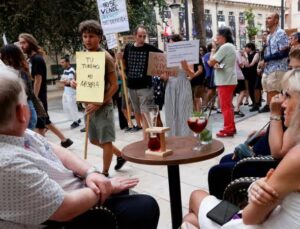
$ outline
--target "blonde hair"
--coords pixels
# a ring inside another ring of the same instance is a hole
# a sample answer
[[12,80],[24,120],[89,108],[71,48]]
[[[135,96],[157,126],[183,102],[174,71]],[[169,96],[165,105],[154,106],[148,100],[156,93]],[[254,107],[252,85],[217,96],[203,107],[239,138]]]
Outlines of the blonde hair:
[[300,93],[300,69],[294,69],[289,71],[284,75],[284,76],[281,82],[282,88],[283,90],[287,90]]

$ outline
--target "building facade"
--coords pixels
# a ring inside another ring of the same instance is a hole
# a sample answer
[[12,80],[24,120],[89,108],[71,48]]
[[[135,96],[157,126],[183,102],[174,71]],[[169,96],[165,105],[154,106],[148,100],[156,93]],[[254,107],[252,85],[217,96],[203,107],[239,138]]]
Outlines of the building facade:
[[285,9],[286,7],[285,14],[285,28],[294,28],[300,30],[300,0],[286,0],[285,3]]
[[[246,28],[247,24],[245,17],[245,11],[251,9],[255,16],[254,23],[259,30],[257,37],[260,38],[261,31],[265,29],[265,20],[267,15],[271,12],[276,12],[280,13],[281,0],[270,0],[266,1],[256,0],[205,0],[204,4],[205,12],[205,19],[203,23],[205,24],[207,42],[210,42],[212,38],[216,35],[218,27],[227,26],[231,27],[234,35],[237,48],[243,48],[245,44],[249,41]],[[181,0],[168,1],[168,6],[161,12],[159,14],[157,9],[158,21],[158,40],[159,48],[164,49],[165,38],[173,33],[180,33],[185,36],[185,10]],[[188,2],[189,38],[192,39],[196,36],[196,32],[194,28],[192,0],[187,0]]]

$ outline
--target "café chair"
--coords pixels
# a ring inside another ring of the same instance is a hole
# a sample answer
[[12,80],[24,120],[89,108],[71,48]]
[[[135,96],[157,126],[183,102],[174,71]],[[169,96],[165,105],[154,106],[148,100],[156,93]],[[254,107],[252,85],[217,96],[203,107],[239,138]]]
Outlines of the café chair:
[[100,221],[99,222],[100,227],[95,225],[91,225],[90,221],[89,223],[87,219],[86,222],[82,221],[82,223],[78,224],[72,225],[69,223],[65,222],[61,222],[51,221],[49,220],[41,224],[46,226],[43,228],[50,229],[61,229],[82,228],[89,228],[106,229],[118,229],[118,225],[116,217],[113,212],[111,212],[108,208],[101,206],[97,206],[95,207],[89,211],[89,214],[93,214],[93,211],[97,211],[95,215],[95,218]]
[[248,157],[238,161],[234,168],[233,168],[231,180],[233,180],[237,179],[241,177],[264,177],[271,168],[276,168],[280,161],[281,160],[275,159],[271,156],[256,156],[254,157]]

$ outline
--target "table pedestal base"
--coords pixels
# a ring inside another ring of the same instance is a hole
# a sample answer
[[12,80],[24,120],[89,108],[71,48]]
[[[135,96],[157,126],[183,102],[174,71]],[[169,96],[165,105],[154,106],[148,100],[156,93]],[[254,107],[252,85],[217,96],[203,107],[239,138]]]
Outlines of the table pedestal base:
[[171,215],[172,217],[172,228],[174,229],[178,229],[180,226],[182,222],[182,211],[181,194],[180,181],[179,166],[177,165],[170,165],[169,164],[168,169],[169,190],[170,196]]

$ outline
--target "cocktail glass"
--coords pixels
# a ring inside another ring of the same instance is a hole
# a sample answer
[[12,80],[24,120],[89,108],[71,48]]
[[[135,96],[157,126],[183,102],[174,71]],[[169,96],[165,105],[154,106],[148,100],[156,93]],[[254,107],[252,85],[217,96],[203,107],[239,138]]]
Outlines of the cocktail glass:
[[205,128],[208,122],[207,116],[198,112],[193,112],[191,116],[189,118],[187,122],[189,127],[194,133],[197,140],[197,144],[196,145],[193,149],[195,151],[200,151],[203,147],[203,145],[200,140],[200,135],[201,133]]

